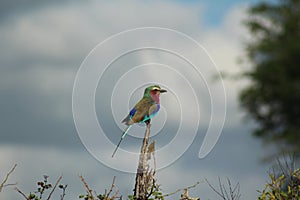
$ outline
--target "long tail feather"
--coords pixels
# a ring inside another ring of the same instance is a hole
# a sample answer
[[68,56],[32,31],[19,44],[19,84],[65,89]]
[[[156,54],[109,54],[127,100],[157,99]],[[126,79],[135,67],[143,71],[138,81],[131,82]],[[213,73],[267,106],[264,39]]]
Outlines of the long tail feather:
[[131,127],[131,125],[129,125],[125,130],[122,135],[120,140],[115,149],[112,155],[113,158],[117,150],[120,145],[121,142],[125,137]]

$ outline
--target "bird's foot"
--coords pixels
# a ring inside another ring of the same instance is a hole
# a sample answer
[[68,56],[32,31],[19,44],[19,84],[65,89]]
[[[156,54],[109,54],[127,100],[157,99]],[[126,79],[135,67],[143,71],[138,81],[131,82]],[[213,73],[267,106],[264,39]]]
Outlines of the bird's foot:
[[149,119],[145,121],[146,125],[149,125],[151,121],[150,119]]

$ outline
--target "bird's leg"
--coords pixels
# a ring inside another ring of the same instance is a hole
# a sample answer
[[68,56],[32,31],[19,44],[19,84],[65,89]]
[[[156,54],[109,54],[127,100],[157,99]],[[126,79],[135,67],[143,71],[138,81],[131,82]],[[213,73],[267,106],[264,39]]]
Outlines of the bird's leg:
[[145,121],[146,125],[149,125],[151,121],[151,119],[149,119]]

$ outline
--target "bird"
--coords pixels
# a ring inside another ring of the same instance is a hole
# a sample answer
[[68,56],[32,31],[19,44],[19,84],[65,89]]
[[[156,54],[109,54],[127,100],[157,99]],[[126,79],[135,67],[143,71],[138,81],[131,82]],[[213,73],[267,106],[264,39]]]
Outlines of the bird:
[[122,134],[121,138],[114,151],[112,155],[113,158],[121,142],[125,137],[132,126],[133,125],[137,123],[141,123],[146,122],[144,123],[149,124],[151,119],[152,118],[156,115],[160,108],[160,100],[159,98],[161,93],[164,93],[168,91],[164,89],[163,89],[158,85],[153,85],[148,87],[144,90],[144,94],[141,100],[131,109],[129,113],[121,122],[128,126],[127,127]]

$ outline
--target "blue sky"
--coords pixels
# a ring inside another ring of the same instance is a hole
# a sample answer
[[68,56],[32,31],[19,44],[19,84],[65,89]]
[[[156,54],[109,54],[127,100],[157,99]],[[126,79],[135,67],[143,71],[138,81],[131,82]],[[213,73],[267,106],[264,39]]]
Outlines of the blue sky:
[[[237,60],[245,55],[243,49],[244,42],[251,37],[240,22],[247,17],[246,9],[248,5],[258,1],[221,1],[217,4],[211,1],[154,1],[100,2],[94,1],[82,2],[74,1],[43,3],[16,1],[1,1],[0,38],[0,85],[1,101],[0,161],[1,177],[15,162],[19,166],[10,179],[19,183],[18,187],[25,192],[33,191],[35,183],[46,173],[53,180],[63,173],[63,183],[69,184],[66,199],[76,199],[82,188],[78,175],[84,175],[91,186],[100,192],[109,186],[113,176],[117,176],[116,183],[124,196],[131,193],[134,183],[134,174],[111,168],[89,152],[74,124],[72,109],[72,92],[76,74],[83,61],[95,46],[109,37],[122,31],[147,26],[154,26],[173,29],[184,33],[190,36],[205,48],[199,51],[190,43],[179,37],[166,37],[166,33],[146,36],[158,45],[165,45],[170,48],[181,50],[183,55],[195,61],[201,60],[199,66],[204,78],[199,79],[185,62],[166,53],[147,50],[126,55],[110,66],[98,84],[96,96],[96,110],[99,123],[104,125],[108,137],[112,142],[116,143],[123,127],[119,121],[127,114],[127,110],[140,98],[146,83],[156,80],[171,91],[161,98],[163,108],[153,121],[153,131],[158,133],[153,137],[159,147],[166,145],[174,138],[180,119],[180,113],[175,100],[177,96],[182,106],[193,105],[191,93],[183,86],[184,80],[188,80],[195,91],[200,111],[200,121],[197,133],[191,144],[181,157],[157,173],[158,181],[166,193],[171,192],[207,178],[211,183],[216,184],[219,177],[232,179],[233,183],[240,182],[242,197],[252,200],[259,194],[255,191],[264,185],[270,165],[260,163],[260,160],[272,150],[264,148],[259,140],[252,137],[250,132],[254,125],[251,121],[245,122],[245,114],[238,106],[238,92],[247,84],[247,80],[239,82],[224,80],[227,113],[222,133],[215,147],[203,160],[198,158],[199,148],[204,139],[212,112],[211,103],[216,108],[214,114],[216,118],[214,122],[217,127],[222,123],[220,82],[213,82],[211,77],[215,76],[215,69],[206,52],[222,72],[237,73],[244,67],[237,64]],[[97,54],[100,58],[93,60],[100,63],[105,56],[112,52],[118,52],[142,41],[142,37],[137,37],[133,40],[120,39],[105,48],[104,53]],[[136,126],[122,144],[124,150],[138,152],[140,141],[139,134],[144,131],[144,126]],[[203,199],[215,199],[215,195],[204,182],[190,192],[195,196],[199,196]],[[166,68],[154,65],[139,72],[129,73],[135,66],[154,62],[168,65],[173,69],[172,73],[153,73]],[[122,166],[136,165],[133,157],[116,156],[114,162]],[[19,199],[19,194],[9,188],[0,193],[0,199]],[[114,99],[110,101],[111,90],[125,88],[116,94]],[[196,115],[193,110],[185,109],[186,114],[192,118]],[[186,120],[182,125],[186,128],[191,127],[192,120]],[[210,88],[215,101],[211,101],[205,82]],[[161,156],[173,157],[175,149]],[[104,155],[111,149],[102,149],[99,154]],[[107,143],[99,140],[99,147],[104,147]],[[137,78],[129,78],[137,73]],[[84,116],[86,106],[81,111]],[[187,129],[187,134],[194,131]],[[91,73],[90,79],[96,74]],[[180,72],[177,78],[176,70]],[[183,76],[187,78],[180,81]]]
[[[207,26],[217,26],[221,24],[224,17],[227,13],[227,11],[231,9],[237,5],[237,4],[252,5],[261,1],[257,0],[222,0],[217,2],[213,1],[206,0],[200,1],[195,0],[191,0],[183,1],[179,0],[177,1],[183,4],[193,4],[199,2],[203,3],[204,10],[203,15],[202,13],[204,24]],[[270,2],[276,2],[274,1],[267,1]]]

